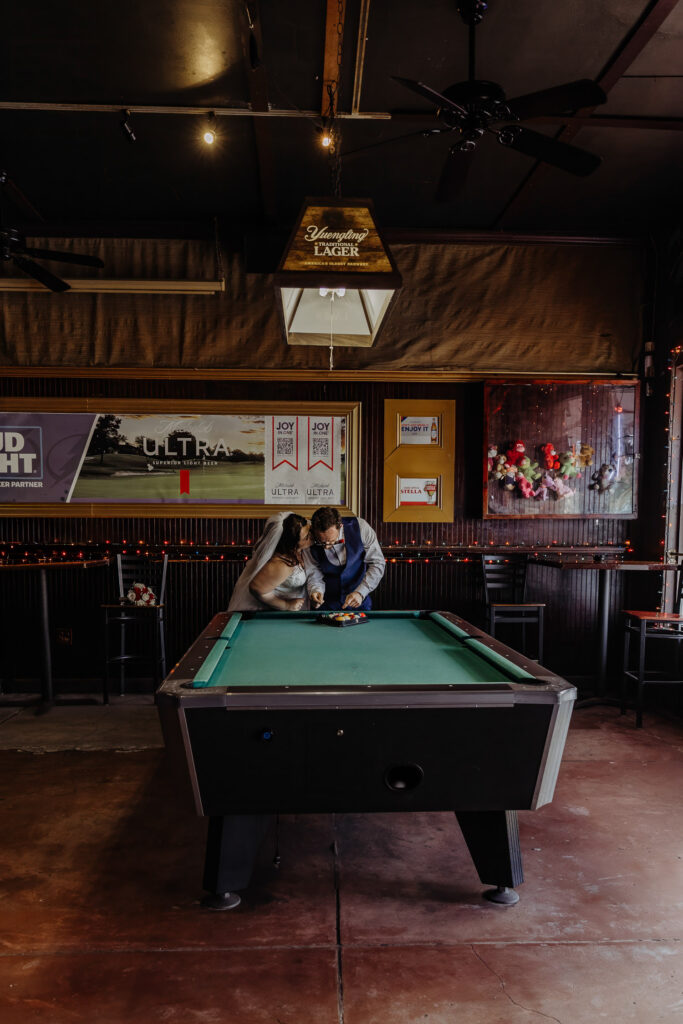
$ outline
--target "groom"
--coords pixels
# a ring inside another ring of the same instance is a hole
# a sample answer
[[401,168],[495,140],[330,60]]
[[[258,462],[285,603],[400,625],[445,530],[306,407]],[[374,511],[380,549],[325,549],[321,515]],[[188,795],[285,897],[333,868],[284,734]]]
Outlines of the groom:
[[332,507],[320,507],[313,513],[311,521],[312,545],[302,552],[307,575],[307,586],[312,607],[327,610],[352,609],[369,610],[372,603],[369,595],[377,586],[384,575],[385,561],[375,532],[364,519],[353,517],[341,517],[337,509]]

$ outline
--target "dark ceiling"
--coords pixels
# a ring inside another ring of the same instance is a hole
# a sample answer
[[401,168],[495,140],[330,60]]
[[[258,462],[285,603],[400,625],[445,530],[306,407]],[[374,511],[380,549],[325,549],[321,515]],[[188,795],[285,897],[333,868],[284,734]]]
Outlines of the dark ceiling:
[[[439,91],[468,78],[468,33],[455,0],[337,0],[329,6],[333,42],[326,47],[326,0],[147,0],[109,2],[28,0],[5,8],[0,57],[0,164],[9,173],[5,218],[43,235],[42,224],[127,232],[135,221],[148,225],[212,223],[238,231],[291,224],[306,195],[331,195],[331,161],[317,132],[330,100],[323,80],[337,77],[337,33],[343,11],[341,70],[335,100],[341,139],[341,195],[372,198],[384,229],[436,229],[646,237],[680,217],[683,198],[683,3],[671,0],[491,0],[476,33],[476,77],[499,83],[509,98],[581,78],[596,79],[607,93],[607,103],[579,113],[589,121],[526,121],[527,126],[597,154],[603,160],[595,173],[580,178],[499,144],[489,132],[477,144],[466,185],[456,199],[440,203],[434,200],[442,166],[458,134],[421,135],[437,125],[431,103],[393,81],[392,75],[420,81]],[[215,111],[218,139],[210,148],[200,138],[209,111]],[[126,108],[135,143],[120,128]]]

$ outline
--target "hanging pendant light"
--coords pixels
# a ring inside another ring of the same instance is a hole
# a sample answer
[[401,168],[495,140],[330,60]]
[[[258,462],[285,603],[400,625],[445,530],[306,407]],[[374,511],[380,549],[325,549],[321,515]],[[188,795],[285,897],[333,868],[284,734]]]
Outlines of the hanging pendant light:
[[287,344],[338,347],[372,347],[402,284],[402,278],[380,235],[375,219],[372,201],[368,199],[335,199],[327,197],[306,199],[275,276],[276,294]]

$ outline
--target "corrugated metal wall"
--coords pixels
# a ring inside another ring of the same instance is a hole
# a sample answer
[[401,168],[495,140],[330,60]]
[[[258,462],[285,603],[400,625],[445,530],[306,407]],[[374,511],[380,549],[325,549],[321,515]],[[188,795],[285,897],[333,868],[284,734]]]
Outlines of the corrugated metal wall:
[[[601,519],[531,520],[482,520],[481,463],[483,424],[483,385],[475,384],[268,383],[44,380],[20,379],[4,381],[3,394],[18,397],[99,397],[111,408],[116,397],[223,400],[254,399],[269,401],[360,401],[362,405],[361,515],[374,525],[388,557],[387,575],[375,599],[376,607],[435,607],[452,609],[475,621],[482,621],[478,558],[462,549],[495,545],[534,550],[549,547],[621,546],[633,533],[633,522]],[[180,656],[213,613],[225,607],[249,546],[260,533],[261,521],[240,519],[106,519],[0,518],[0,547],[11,542],[92,553],[140,543],[148,550],[169,549],[172,557],[168,593],[168,648],[171,661]],[[455,521],[447,524],[382,524],[383,403],[386,398],[432,398],[456,400],[456,440]],[[547,664],[561,674],[581,675],[590,671],[597,603],[597,574],[532,567],[529,594],[548,600]],[[73,629],[73,645],[55,648],[55,671],[58,676],[98,677],[101,645],[100,602],[112,597],[115,589],[111,569],[48,573],[53,626]],[[5,674],[29,679],[39,675],[37,573],[0,573],[1,624]],[[643,588],[660,586],[659,580],[622,580],[619,573],[614,577],[612,608],[615,620],[626,598],[624,588],[638,587],[638,602],[649,599]],[[657,606],[654,590],[648,606]]]

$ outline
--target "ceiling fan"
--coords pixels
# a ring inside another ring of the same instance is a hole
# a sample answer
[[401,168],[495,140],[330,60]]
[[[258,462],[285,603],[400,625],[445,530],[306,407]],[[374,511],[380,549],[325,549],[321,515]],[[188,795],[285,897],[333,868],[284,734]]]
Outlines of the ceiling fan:
[[493,134],[502,145],[576,175],[584,176],[593,172],[601,162],[599,156],[522,126],[518,122],[537,117],[558,116],[587,107],[593,107],[606,101],[606,95],[599,85],[590,79],[581,79],[508,100],[501,86],[496,83],[477,79],[475,75],[476,48],[475,27],[483,18],[488,5],[482,0],[459,0],[458,12],[469,29],[469,75],[467,80],[452,85],[440,92],[418,81],[392,76],[400,84],[435,104],[439,126],[418,133],[425,136],[456,132],[459,138],[450,149],[442,171],[436,194],[437,201],[447,201],[456,197],[464,186],[478,142],[487,133]]
[[[0,261],[5,262],[12,261],[19,269],[42,284],[50,290],[56,292],[65,292],[72,286],[36,262],[32,257],[98,268],[105,267],[101,259],[85,254],[34,247],[27,245],[25,236],[16,229],[6,225],[4,216],[0,216]],[[22,194],[11,184],[6,171],[0,169],[0,190],[11,186],[22,201]]]

